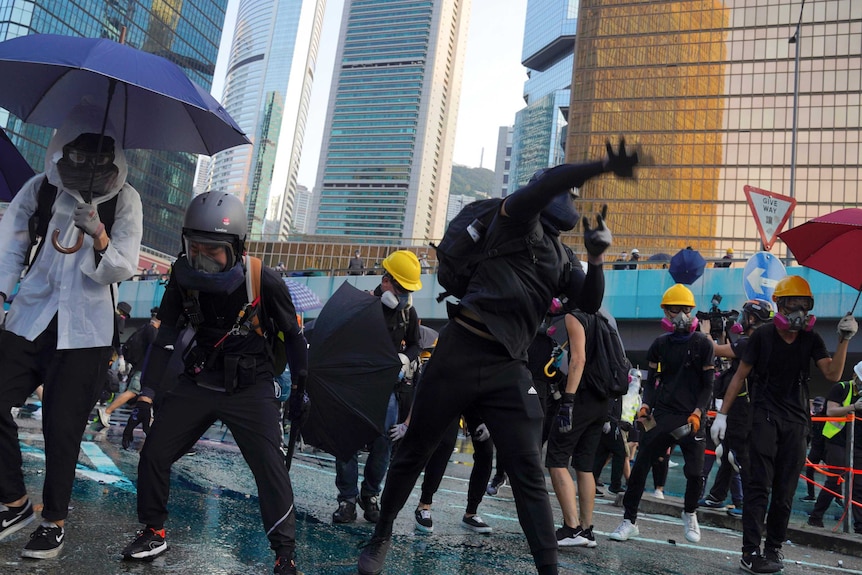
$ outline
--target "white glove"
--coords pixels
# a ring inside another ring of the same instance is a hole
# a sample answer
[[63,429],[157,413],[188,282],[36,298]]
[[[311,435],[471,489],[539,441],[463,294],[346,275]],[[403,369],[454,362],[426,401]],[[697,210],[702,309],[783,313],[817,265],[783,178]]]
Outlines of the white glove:
[[99,217],[97,209],[94,205],[78,202],[73,213],[73,219],[75,226],[82,230],[87,234],[93,237],[99,236],[105,228]]
[[610,433],[611,429],[611,423],[607,420],[603,425],[602,430],[602,434],[606,434]]
[[862,412],[862,397],[860,397],[853,405],[854,412]]
[[126,362],[123,356],[121,354],[118,358],[117,363],[117,372],[122,375],[126,373]]
[[406,433],[408,428],[408,424],[402,422],[391,427],[389,432],[390,440],[393,441],[397,441],[403,438]]
[[491,435],[485,423],[481,423],[476,429],[473,435],[474,439],[479,442],[483,442],[489,439]]
[[719,412],[716,415],[711,427],[711,436],[713,443],[717,445],[724,439],[727,428],[727,415]]
[[849,340],[858,332],[858,324],[852,314],[848,313],[837,323],[837,332],[839,336],[839,340]]
[[399,360],[400,360],[402,365],[401,369],[399,373],[399,379],[404,378],[408,371],[410,363],[409,359],[406,355],[402,353],[398,353]]

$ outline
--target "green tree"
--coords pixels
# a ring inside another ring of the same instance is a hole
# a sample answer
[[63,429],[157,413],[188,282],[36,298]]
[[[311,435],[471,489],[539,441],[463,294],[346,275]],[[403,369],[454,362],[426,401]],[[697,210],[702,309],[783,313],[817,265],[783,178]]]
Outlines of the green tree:
[[464,195],[474,197],[487,197],[487,195],[493,195],[494,172],[484,168],[472,168],[465,166],[457,165],[453,165],[450,187],[450,195]]

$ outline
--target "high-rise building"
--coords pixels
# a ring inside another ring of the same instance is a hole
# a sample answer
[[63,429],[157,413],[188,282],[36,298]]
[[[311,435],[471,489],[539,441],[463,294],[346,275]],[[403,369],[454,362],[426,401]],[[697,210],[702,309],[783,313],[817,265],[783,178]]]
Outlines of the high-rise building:
[[494,183],[491,195],[493,197],[504,197],[508,194],[513,136],[513,126],[501,126],[498,131],[498,140],[495,161],[495,166]]
[[528,70],[528,79],[524,85],[524,96],[526,107],[517,112],[513,129],[511,161],[508,194],[527,183],[535,171],[564,162],[565,156],[565,143],[577,19],[578,0],[528,0],[522,54],[522,63]]
[[212,157],[202,155],[198,157],[197,172],[195,176],[193,192],[195,196],[199,195],[207,191],[209,182],[209,177]]
[[[296,186],[295,197],[295,206],[292,213],[293,213],[290,227],[290,231],[299,234],[306,234],[308,227],[308,220],[311,208],[312,200],[312,196],[311,192],[307,187],[300,184]],[[286,231],[283,233],[286,235]]]
[[[159,55],[179,65],[190,78],[207,90],[211,87],[222,28],[224,23],[227,0],[79,0],[73,3],[45,0],[32,0],[23,3],[3,2],[0,6],[0,41],[24,35],[48,33],[84,37],[101,37],[119,40],[122,29],[126,29],[125,42],[129,46]],[[179,233],[185,208],[192,196],[197,159],[195,154],[142,150],[126,150],[129,169],[129,180],[140,193],[143,204],[144,226],[142,246],[170,254],[177,253],[180,243]],[[52,133],[51,129],[23,123],[17,118],[0,109],[0,124],[37,172],[43,169],[46,150]]]
[[367,238],[374,241],[423,241],[443,235],[468,25],[470,0],[346,0],[315,188],[313,233]]
[[[670,253],[689,245],[715,258],[731,246],[738,255],[760,250],[760,238],[743,193],[745,185],[795,197],[794,223],[859,203],[862,170],[862,3],[857,0],[778,0],[768,3],[683,0],[666,2],[581,0],[567,149],[570,162],[600,157],[606,139],[626,135],[628,144],[639,144],[645,161],[636,181],[621,181],[609,176],[591,179],[581,191],[585,213],[602,203],[609,203],[609,220],[617,245]],[[778,241],[773,251],[784,253],[784,245]]]
[[[304,130],[307,101],[301,106],[299,93],[308,69],[307,30],[311,19],[321,20],[326,0],[305,3],[308,7],[303,11],[303,0],[240,0],[224,90],[223,105],[249,137],[254,146],[240,146],[220,152],[213,157],[209,190],[232,193],[243,199],[248,211],[250,237],[261,238],[267,230],[279,229],[283,190],[272,190],[278,144],[285,131],[294,131],[294,125],[301,124]],[[309,37],[316,53],[320,22],[311,27],[318,31]],[[269,206],[275,206],[276,215],[266,216]],[[275,223],[265,227],[266,217],[274,218]],[[288,163],[294,171],[298,166],[298,161]]]

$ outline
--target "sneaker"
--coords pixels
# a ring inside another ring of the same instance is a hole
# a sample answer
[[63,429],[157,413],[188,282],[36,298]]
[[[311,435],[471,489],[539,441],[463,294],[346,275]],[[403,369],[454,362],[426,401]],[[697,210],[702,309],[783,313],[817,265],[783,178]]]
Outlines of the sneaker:
[[369,522],[375,523],[379,520],[380,514],[380,509],[377,496],[360,496],[358,503],[360,507],[364,510],[364,519]]
[[168,549],[164,529],[155,530],[151,526],[137,532],[135,539],[131,542],[123,549],[122,554],[123,558],[129,560],[146,560],[151,559],[167,550]]
[[297,573],[295,559],[284,556],[278,556],[273,570],[274,575],[296,575]]
[[754,574],[764,574],[777,573],[782,570],[781,566],[771,562],[759,554],[760,553],[756,551],[752,553],[744,552],[740,562],[740,568],[744,571]]
[[590,548],[595,548],[597,545],[593,532],[593,526],[591,526],[587,529],[582,529],[580,526],[576,529],[579,531],[575,537],[565,540],[568,542],[563,543],[558,540],[558,545],[563,546],[583,547]]
[[496,495],[499,491],[500,488],[506,484],[506,478],[505,474],[500,476],[494,476],[487,486],[486,491],[487,495]]
[[358,560],[357,568],[360,575],[378,575],[382,572],[385,559],[391,544],[391,537],[382,537],[376,536],[362,546],[363,549]]
[[668,460],[668,467],[670,468],[674,468],[679,466],[680,465],[676,462],[672,460]]
[[665,497],[663,491],[659,489],[655,489],[652,494],[652,496],[658,499],[665,499]]
[[807,520],[807,524],[810,526],[822,528],[824,527],[824,524],[821,518],[816,518],[813,516],[809,515],[808,519]]
[[743,511],[741,507],[734,507],[727,510],[727,514],[732,517],[739,518],[741,518],[743,514]]
[[698,501],[698,506],[701,507],[720,510],[726,508],[725,502],[721,501],[714,500],[710,495]]
[[99,421],[103,428],[108,428],[110,425],[110,414],[107,413],[107,408],[104,406],[97,406],[97,412]]
[[416,530],[427,533],[433,532],[433,521],[430,509],[417,508],[414,513],[415,517],[415,526]]
[[567,525],[564,522],[563,526],[556,530],[556,538],[559,547],[575,546],[575,542],[582,532],[582,529],[580,525],[574,528]]
[[610,493],[615,495],[626,492],[624,491],[626,490],[622,487],[616,487],[611,486],[606,490]]
[[479,515],[474,515],[469,517],[465,515],[462,519],[461,526],[478,533],[487,534],[492,532],[493,528],[484,522]]
[[604,496],[604,492],[601,488],[597,486],[595,490],[595,495],[596,497],[600,497]]
[[332,515],[332,520],[334,524],[343,524],[350,523],[356,520],[357,516],[356,509],[356,505],[354,502],[346,501],[341,501],[337,510]]
[[29,500],[22,506],[12,508],[4,505],[0,505],[0,527],[3,527],[0,531],[0,541],[23,528],[36,519],[31,502]]
[[21,552],[21,557],[39,559],[45,559],[57,557],[60,553],[64,544],[64,528],[49,522],[43,522],[30,536],[30,540]]
[[683,521],[685,538],[690,542],[698,543],[701,538],[701,534],[696,514],[696,512],[690,513],[683,511],[682,516]]
[[636,537],[639,536],[639,528],[628,519],[624,519],[614,531],[609,536],[610,539],[618,541],[626,541],[632,537]]
[[816,496],[812,494],[810,494],[798,499],[802,502],[804,502],[811,503],[816,502]]
[[783,565],[784,557],[782,552],[778,549],[766,547],[764,550],[764,557],[767,561],[772,563],[778,566],[780,571],[783,569]]

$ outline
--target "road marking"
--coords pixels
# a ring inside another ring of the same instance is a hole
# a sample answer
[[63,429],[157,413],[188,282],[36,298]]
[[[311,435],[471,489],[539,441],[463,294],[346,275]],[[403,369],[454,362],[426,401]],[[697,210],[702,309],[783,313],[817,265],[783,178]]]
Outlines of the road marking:
[[[136,489],[135,484],[127,478],[104,451],[95,443],[83,441],[80,448],[92,463],[95,469],[90,468],[80,463],[76,464],[76,475],[95,481],[101,484],[108,484],[128,492],[135,493]],[[40,460],[44,461],[45,457],[44,450],[37,448],[25,443],[21,443],[21,451]],[[35,440],[42,441],[44,437],[40,434],[19,433],[19,440]]]

